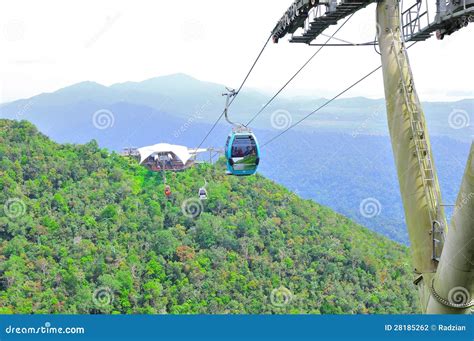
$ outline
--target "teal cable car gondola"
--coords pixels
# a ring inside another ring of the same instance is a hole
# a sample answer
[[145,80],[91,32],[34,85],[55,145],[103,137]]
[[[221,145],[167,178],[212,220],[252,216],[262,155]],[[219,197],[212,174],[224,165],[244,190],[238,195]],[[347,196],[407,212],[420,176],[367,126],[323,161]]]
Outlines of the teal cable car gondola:
[[225,117],[228,122],[234,126],[233,130],[228,136],[225,147],[225,155],[227,162],[227,174],[239,176],[246,176],[255,174],[260,161],[260,151],[257,139],[250,129],[242,124],[237,124],[229,120],[228,115],[228,108],[230,104],[230,98],[234,97],[237,93],[235,90],[227,88],[228,92],[222,95],[227,97],[225,111]]
[[257,140],[254,134],[249,130],[234,130],[229,134],[225,148],[225,156],[227,160],[227,172],[230,174],[240,176],[252,175],[256,172],[260,159],[260,152]]

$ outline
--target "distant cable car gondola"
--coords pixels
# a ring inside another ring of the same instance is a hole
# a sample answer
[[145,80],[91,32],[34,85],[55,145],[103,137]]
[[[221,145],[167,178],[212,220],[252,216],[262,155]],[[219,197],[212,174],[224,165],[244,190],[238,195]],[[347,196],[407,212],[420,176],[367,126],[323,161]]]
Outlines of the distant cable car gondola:
[[225,111],[224,109],[226,120],[234,126],[233,130],[228,136],[225,148],[225,156],[227,160],[227,173],[232,175],[243,176],[252,175],[256,172],[260,159],[260,151],[256,137],[250,129],[241,124],[237,124],[230,121],[228,117],[228,108],[230,104],[230,98],[238,94],[235,90],[227,88],[228,92],[222,95],[227,96]]
[[199,195],[199,199],[202,200],[206,200],[207,198],[207,192],[205,188],[200,188],[198,193]]
[[165,188],[165,192],[164,190],[165,196],[169,198],[170,197],[172,193],[169,185],[168,184]]
[[200,200],[205,200],[209,197],[207,197],[207,192],[206,188],[207,184],[207,180],[205,179],[204,178],[205,184],[204,183],[203,187],[199,188],[198,195]]

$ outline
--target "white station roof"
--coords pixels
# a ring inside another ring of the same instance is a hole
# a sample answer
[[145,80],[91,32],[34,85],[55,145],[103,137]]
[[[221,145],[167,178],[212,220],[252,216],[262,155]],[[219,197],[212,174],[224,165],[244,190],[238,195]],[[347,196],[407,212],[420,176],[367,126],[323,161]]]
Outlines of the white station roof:
[[196,154],[202,152],[206,151],[206,149],[189,149],[185,146],[177,145],[173,145],[166,143],[160,143],[151,146],[147,146],[143,147],[137,149],[140,155],[140,165],[144,161],[150,156],[156,153],[162,154],[171,153],[175,154],[185,165],[188,160]]

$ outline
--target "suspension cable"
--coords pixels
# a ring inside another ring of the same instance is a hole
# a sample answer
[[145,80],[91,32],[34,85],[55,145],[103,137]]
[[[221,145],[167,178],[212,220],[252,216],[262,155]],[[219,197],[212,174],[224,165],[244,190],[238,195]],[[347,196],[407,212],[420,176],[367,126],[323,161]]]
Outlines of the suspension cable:
[[[229,108],[232,104],[235,99],[238,95],[245,84],[250,75],[258,61],[263,53],[269,42],[272,36],[273,35],[270,35],[263,46],[254,62],[253,63],[250,69],[236,92],[235,96],[233,96],[228,105],[227,108]],[[224,109],[221,114],[214,123],[213,125],[204,137],[196,149],[197,150],[199,149],[215,128],[220,120],[221,120],[225,113],[225,109]]]
[[351,18],[355,14],[353,13],[345,20],[331,36],[328,36],[328,38],[306,62],[300,67],[297,71],[270,99],[248,122],[245,126],[247,127],[249,125],[265,110],[268,106],[294,79],[314,58],[329,42],[344,26]]
[[[335,96],[301,119],[272,138],[263,144],[262,148],[269,144],[282,135],[302,122],[320,110],[325,107],[345,93],[372,75],[382,67],[382,65],[380,65],[374,69],[346,88]],[[418,42],[416,41],[406,48],[409,49]]]
[[266,142],[262,145],[262,148],[269,144],[282,135],[302,122],[309,117],[328,105],[336,99],[348,91],[367,78],[373,74],[381,68],[382,66],[380,65],[348,87],[329,100],[326,101],[326,102],[310,113],[275,136]]

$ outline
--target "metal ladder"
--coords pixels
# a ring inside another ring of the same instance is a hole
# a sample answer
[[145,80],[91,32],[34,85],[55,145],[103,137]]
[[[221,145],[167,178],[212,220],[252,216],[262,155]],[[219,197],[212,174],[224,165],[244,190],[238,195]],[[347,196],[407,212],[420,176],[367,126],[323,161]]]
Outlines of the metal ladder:
[[[431,232],[433,247],[432,259],[438,261],[440,257],[442,246],[444,242],[444,233],[442,223],[437,220],[441,205],[440,201],[440,197],[435,185],[436,181],[433,163],[431,155],[426,138],[426,132],[422,118],[417,104],[410,100],[413,90],[413,76],[411,70],[405,45],[401,39],[397,39],[392,31],[392,48],[396,58],[397,64],[401,77],[401,88],[410,121],[411,130],[414,147],[414,155],[417,159],[421,175],[423,187],[428,206],[429,217],[431,222]],[[408,74],[409,84],[407,84],[405,77],[405,72]],[[396,48],[398,43],[401,48]]]

